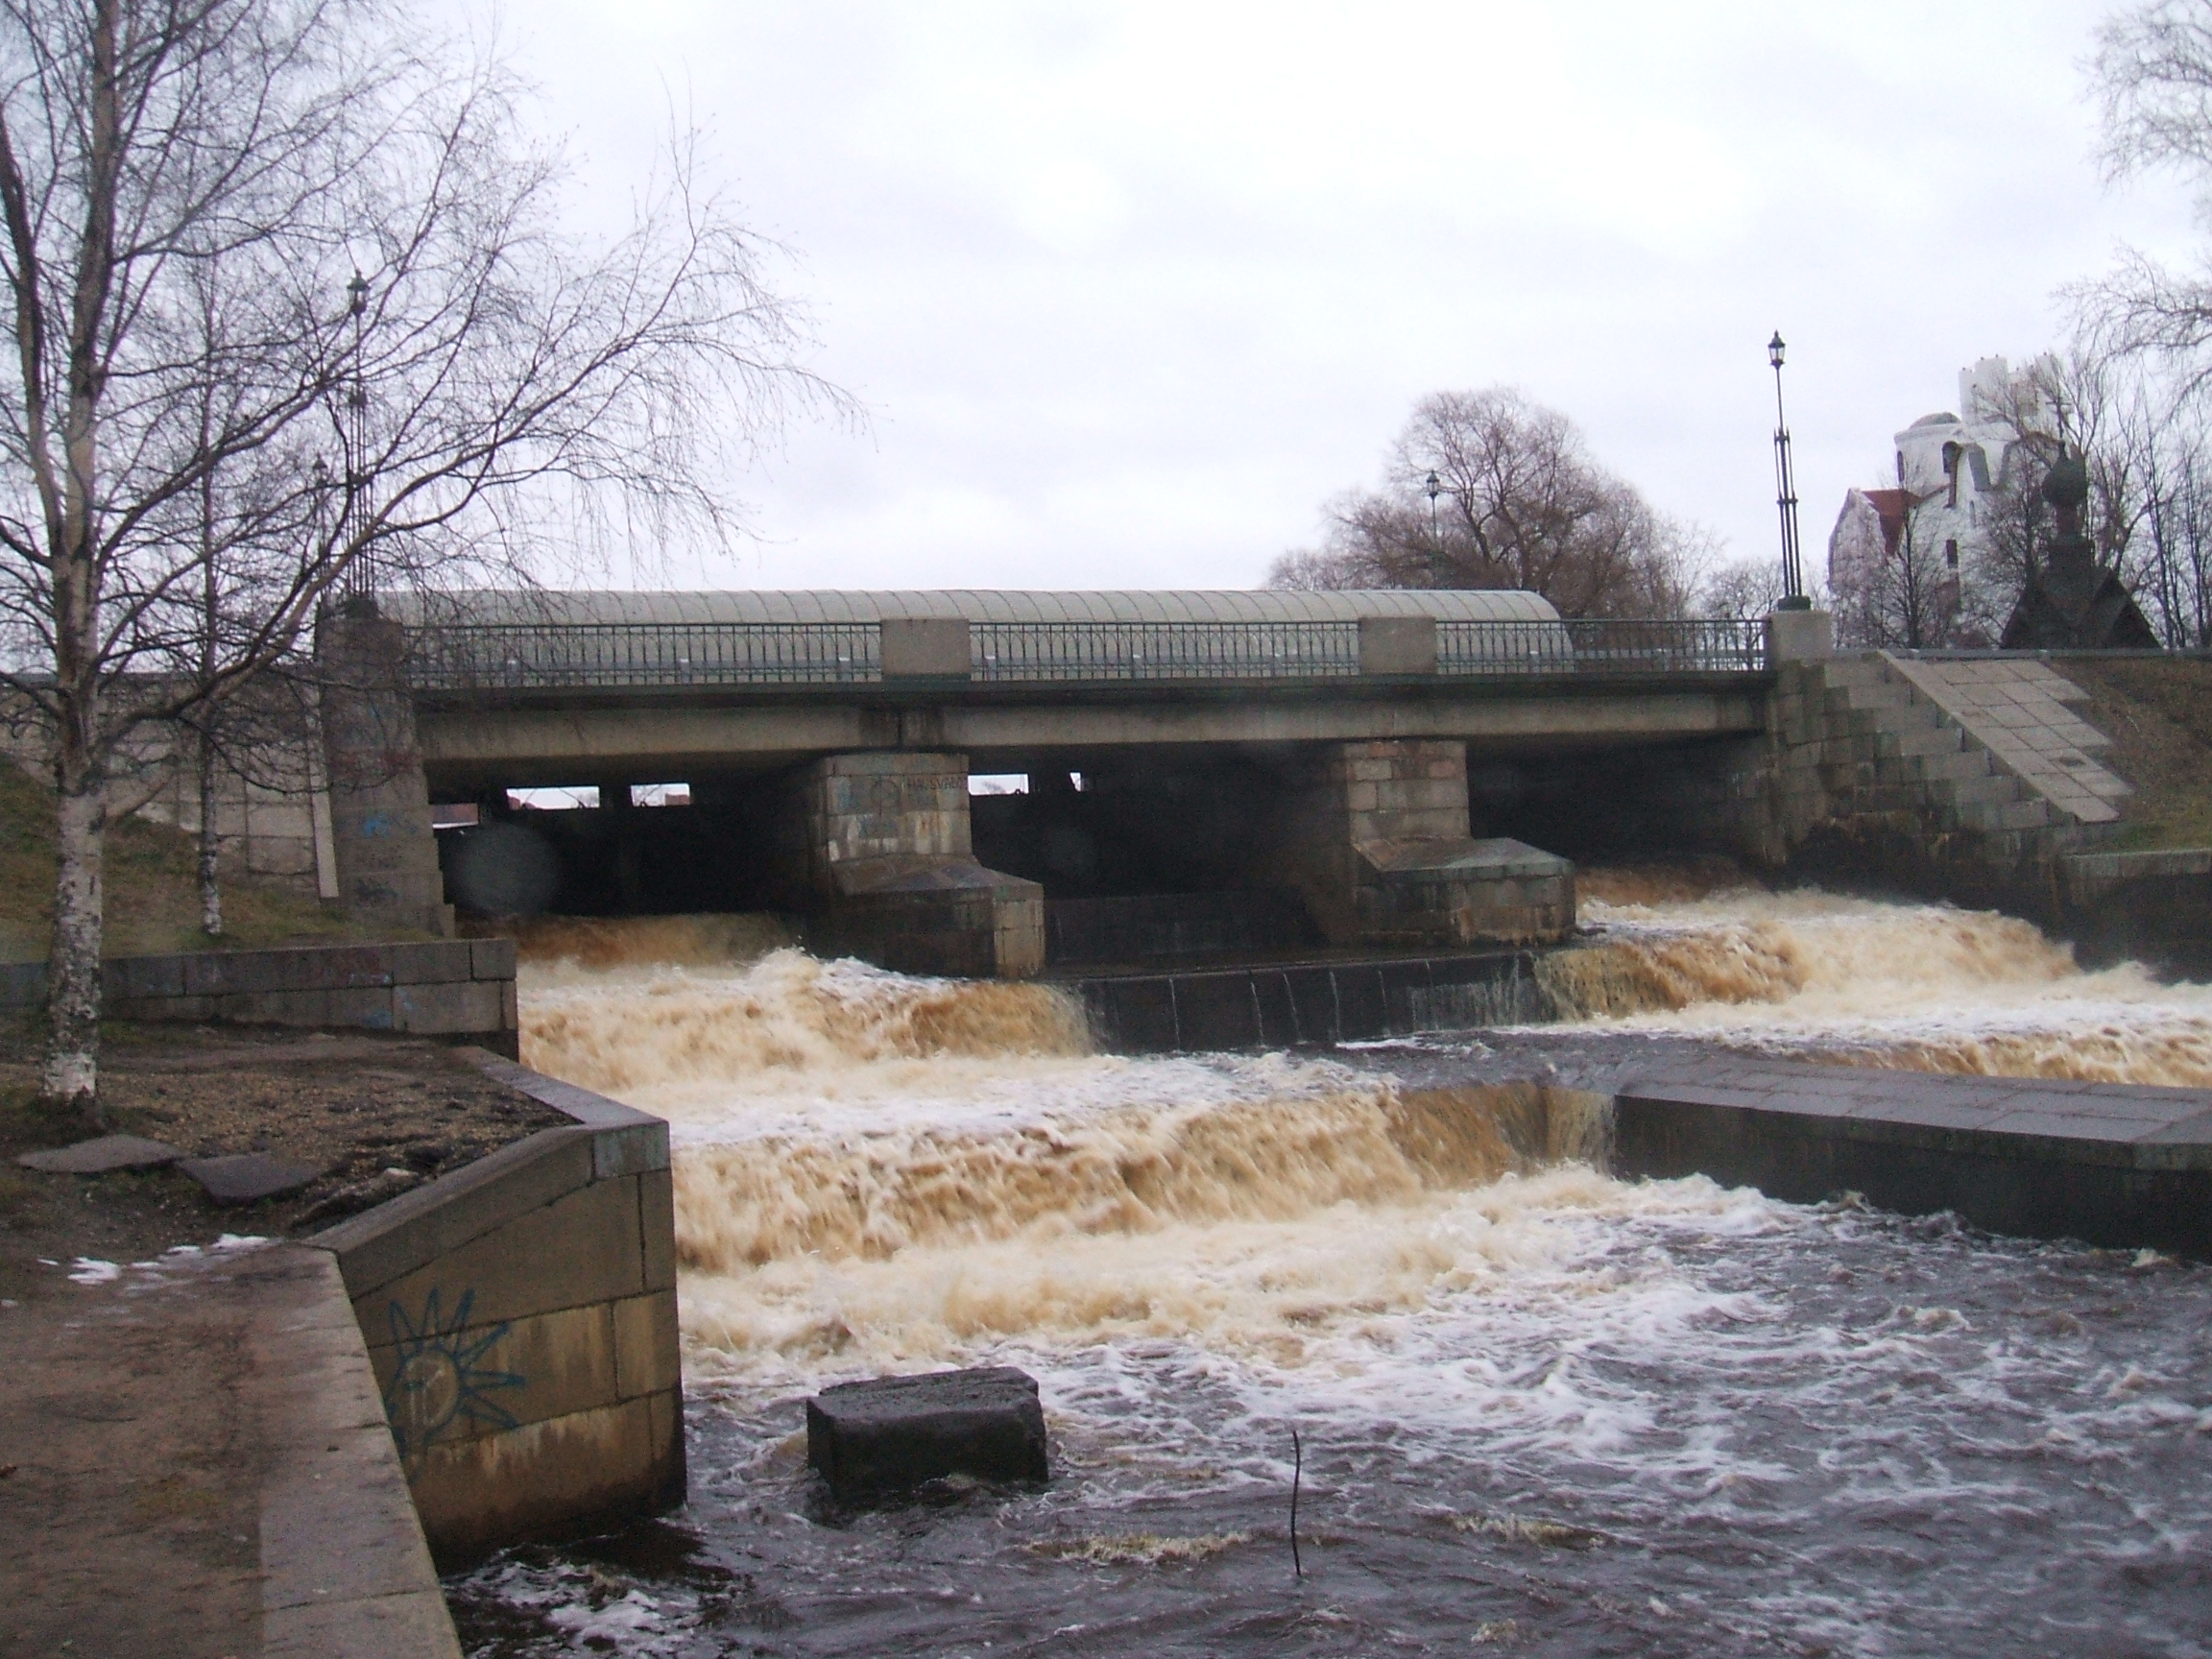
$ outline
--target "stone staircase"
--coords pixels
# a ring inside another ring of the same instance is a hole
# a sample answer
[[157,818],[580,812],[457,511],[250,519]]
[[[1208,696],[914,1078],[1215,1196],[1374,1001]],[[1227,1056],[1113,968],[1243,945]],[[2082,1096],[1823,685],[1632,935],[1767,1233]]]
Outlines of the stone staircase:
[[2019,837],[2017,852],[2046,856],[2100,840],[2120,816],[2114,803],[2130,788],[2093,758],[2111,742],[2071,709],[2087,695],[2039,661],[2026,659],[1915,660],[1872,652],[1808,664],[1805,711],[1831,816],[1912,814],[1939,831],[1960,830]]

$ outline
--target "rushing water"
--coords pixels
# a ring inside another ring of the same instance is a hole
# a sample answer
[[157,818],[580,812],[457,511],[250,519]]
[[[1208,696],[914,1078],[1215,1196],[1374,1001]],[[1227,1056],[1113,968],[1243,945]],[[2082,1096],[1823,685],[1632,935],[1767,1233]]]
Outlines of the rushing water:
[[[1807,895],[1657,893],[1599,880],[1584,917],[1604,932],[1548,981],[1579,1019],[1559,1026],[1303,1053],[1125,1059],[1089,1054],[1078,1015],[1047,988],[916,981],[681,921],[551,933],[531,944],[523,1010],[526,1061],[668,1117],[675,1143],[693,1499],[671,1521],[558,1549],[514,1551],[448,1582],[471,1650],[486,1653],[1404,1652],[1854,1654],[2212,1653],[2212,1272],[2153,1258],[1990,1239],[1936,1220],[1781,1204],[1700,1180],[1622,1184],[1576,1161],[1589,1126],[1580,1095],[1506,1079],[1598,1083],[1653,1048],[1710,1044],[1895,1066],[2197,1084],[2212,1081],[2212,993],[2125,967],[2088,974],[2027,925],[1992,916]],[[1044,1492],[947,1489],[907,1506],[840,1514],[805,1470],[802,1399],[830,1381],[975,1361],[1021,1364],[1042,1382],[1056,1475]],[[1298,1579],[1286,1530],[1295,1429],[1304,1447]]]

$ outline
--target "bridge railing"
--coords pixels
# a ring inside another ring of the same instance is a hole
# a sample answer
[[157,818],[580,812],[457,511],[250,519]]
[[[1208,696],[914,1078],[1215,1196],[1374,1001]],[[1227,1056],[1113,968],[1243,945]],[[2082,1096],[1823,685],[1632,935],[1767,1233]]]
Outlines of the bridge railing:
[[[411,634],[407,677],[421,690],[873,684],[882,681],[879,627],[871,621],[835,623],[465,624],[421,628]],[[970,625],[970,680],[991,683],[1190,682],[1347,679],[1362,673],[1360,629],[1357,621],[1227,623],[978,622]],[[1604,620],[1444,622],[1437,624],[1435,672],[1441,676],[1756,672],[1766,667],[1764,631],[1758,621]]]
[[870,683],[880,679],[879,628],[873,622],[845,623],[467,624],[435,626],[411,630],[407,666],[408,683],[420,689],[474,689]]
[[1333,678],[1360,673],[1359,631],[1358,621],[1296,623],[1018,623],[987,622],[971,624],[973,678],[996,682],[1102,682],[1135,680],[1182,681]]
[[1766,667],[1765,629],[1760,620],[1605,618],[1542,622],[1439,622],[1437,672],[1444,674],[1553,673],[1758,672]]

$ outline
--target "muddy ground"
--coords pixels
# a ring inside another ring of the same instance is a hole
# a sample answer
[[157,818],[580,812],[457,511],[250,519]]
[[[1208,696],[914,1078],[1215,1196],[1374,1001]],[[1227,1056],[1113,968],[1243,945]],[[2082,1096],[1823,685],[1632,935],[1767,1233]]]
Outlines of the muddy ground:
[[37,1173],[17,1166],[18,1154],[81,1140],[87,1133],[74,1118],[55,1115],[36,1102],[36,1049],[25,1031],[0,1041],[0,1301],[21,1302],[54,1292],[77,1259],[125,1262],[152,1258],[175,1244],[205,1244],[226,1233],[276,1237],[309,1232],[538,1130],[568,1119],[482,1074],[448,1048],[420,1039],[225,1027],[111,1026],[103,1056],[102,1097],[112,1129],[167,1142],[193,1156],[258,1152],[321,1171],[304,1190],[256,1204],[219,1208],[189,1177],[174,1169],[89,1177]]

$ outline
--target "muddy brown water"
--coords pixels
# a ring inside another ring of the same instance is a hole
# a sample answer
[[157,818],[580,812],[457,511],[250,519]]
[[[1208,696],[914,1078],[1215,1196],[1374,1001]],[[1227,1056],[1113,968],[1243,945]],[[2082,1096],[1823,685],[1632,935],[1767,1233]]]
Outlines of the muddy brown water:
[[[479,1654],[1459,1652],[1692,1654],[2206,1653],[2212,1640],[2212,1270],[2147,1255],[2007,1240],[1852,1206],[1790,1206],[1700,1180],[1622,1184],[1576,1163],[1573,1123],[1531,1119],[1527,1077],[1597,1088],[1644,1058],[1718,1046],[1913,1066],[2195,1083],[2212,1080],[2212,993],[2125,967],[2089,974],[2022,924],[1942,908],[1742,893],[1592,908],[1617,956],[1570,1025],[1289,1054],[1102,1058],[1043,988],[942,986],[780,951],[736,964],[659,934],[636,959],[534,963],[525,974],[525,1059],[669,1117],[676,1143],[693,1495],[681,1512],[604,1536],[510,1551],[447,1579],[467,1646]],[[976,1361],[1020,1364],[1040,1378],[1055,1441],[1056,1479],[1044,1491],[944,1490],[883,1510],[838,1512],[804,1466],[803,1397],[830,1381]],[[1293,1428],[1304,1442],[1300,1579],[1287,1540]]]

